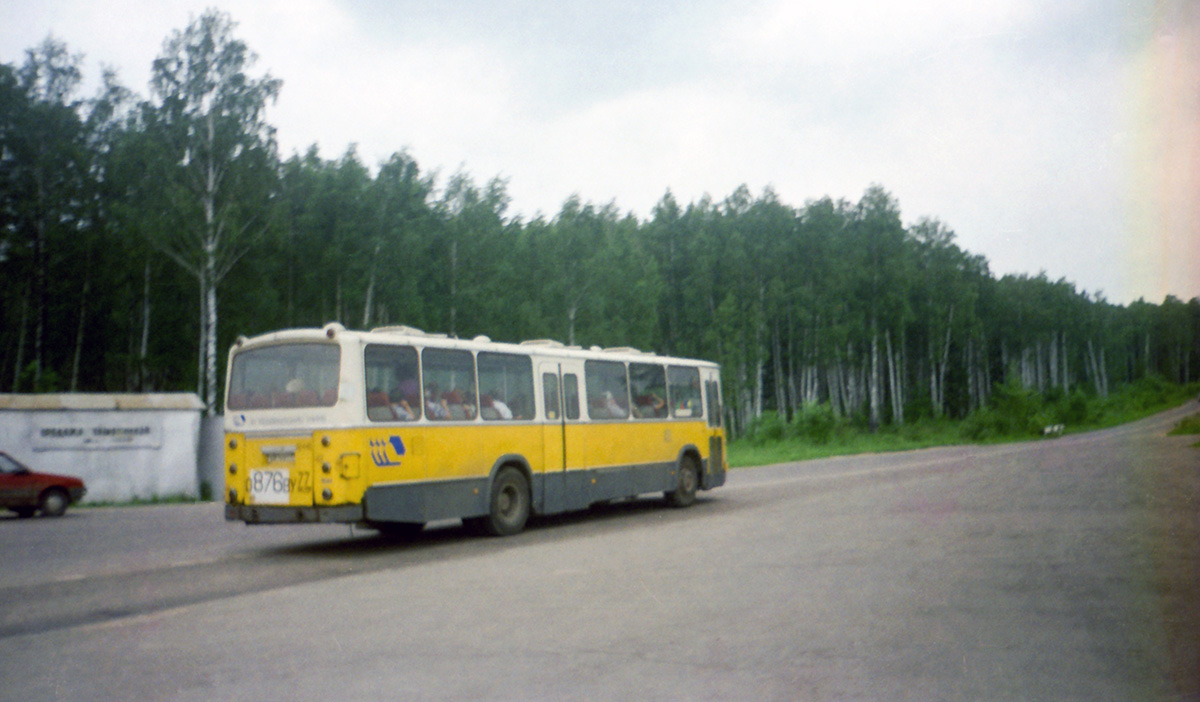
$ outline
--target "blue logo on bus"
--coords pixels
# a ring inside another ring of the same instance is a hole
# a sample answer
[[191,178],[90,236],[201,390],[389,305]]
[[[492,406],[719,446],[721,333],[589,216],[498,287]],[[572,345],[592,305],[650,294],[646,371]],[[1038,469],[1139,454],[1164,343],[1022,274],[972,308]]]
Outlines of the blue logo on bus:
[[[399,457],[405,455],[406,449],[400,436],[392,435],[387,440],[375,439],[370,440],[372,458],[376,466],[382,467],[397,466],[401,464]],[[393,460],[391,453],[397,457]]]

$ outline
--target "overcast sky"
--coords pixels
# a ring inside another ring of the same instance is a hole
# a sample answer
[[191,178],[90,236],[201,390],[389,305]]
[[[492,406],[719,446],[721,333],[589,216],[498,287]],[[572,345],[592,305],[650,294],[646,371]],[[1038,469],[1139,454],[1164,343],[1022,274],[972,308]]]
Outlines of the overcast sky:
[[995,274],[1044,272],[1117,302],[1200,297],[1200,3],[1184,0],[1096,0],[1027,2],[1020,0],[842,0],[831,2],[768,0],[427,1],[423,0],[0,0],[0,62],[21,63],[25,50],[51,34],[85,56],[85,75],[97,80],[102,64],[116,68],[124,84],[146,97],[151,64],[166,37],[212,5],[228,11],[238,25],[236,32],[260,57],[256,70],[284,80],[281,97],[269,113],[285,157],[316,142],[325,158],[338,158],[352,142],[371,166],[402,148],[442,180],[462,169],[481,184],[496,175],[507,179],[513,214],[553,216],[571,194],[645,217],[668,190],[685,205],[707,194],[719,202],[744,182],[756,196],[769,185],[790,205],[828,196],[856,201],[875,182],[898,198],[906,224],[933,215],[955,230],[961,247],[987,257]]

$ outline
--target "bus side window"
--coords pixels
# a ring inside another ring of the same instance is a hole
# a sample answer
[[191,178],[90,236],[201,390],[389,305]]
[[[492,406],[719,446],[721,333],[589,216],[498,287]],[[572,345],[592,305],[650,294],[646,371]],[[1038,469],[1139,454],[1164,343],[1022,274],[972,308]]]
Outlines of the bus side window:
[[378,344],[368,344],[364,351],[365,386],[367,390],[367,418],[372,421],[413,421],[421,416],[421,405],[417,353],[413,347]]
[[629,367],[630,387],[633,400],[633,413],[636,418],[661,418],[667,416],[667,393],[665,376],[663,367],[657,364],[631,363]]
[[489,352],[480,352],[477,357],[478,374],[480,390],[480,413],[484,420],[527,420],[533,418],[534,410],[533,367],[529,356]]
[[699,369],[692,367],[685,367],[671,366],[668,370],[669,393],[672,415],[677,418],[698,418],[702,415],[701,408],[701,394]]
[[430,420],[473,420],[477,414],[475,367],[473,356],[470,351],[427,348],[421,354],[423,380],[425,384],[425,413]]
[[545,415],[546,419],[555,420],[559,420],[559,405],[558,378],[556,374],[546,372],[543,376],[544,398]]
[[587,360],[585,364],[585,374],[589,419],[625,419],[629,417],[629,405],[628,384],[625,364],[621,362]]
[[576,420],[580,419],[580,410],[578,380],[577,374],[563,374],[563,389],[566,418],[570,420]]

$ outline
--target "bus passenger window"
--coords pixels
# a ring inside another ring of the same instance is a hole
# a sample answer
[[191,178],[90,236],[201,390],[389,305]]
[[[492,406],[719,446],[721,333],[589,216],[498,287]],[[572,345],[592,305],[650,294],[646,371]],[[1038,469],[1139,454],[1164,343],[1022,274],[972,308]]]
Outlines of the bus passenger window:
[[694,368],[670,366],[668,370],[669,387],[672,416],[679,418],[700,418],[702,411],[699,369]]
[[533,372],[531,359],[527,356],[503,353],[480,352],[477,359],[479,375],[481,417],[485,420],[527,420],[533,418],[534,408]]
[[473,420],[477,414],[476,389],[473,356],[469,351],[427,348],[421,352],[422,368],[425,385],[425,413],[430,420]]
[[590,360],[585,362],[585,373],[589,418],[594,419],[626,419],[629,415],[629,398],[625,364],[620,362]]
[[368,344],[364,351],[365,382],[368,420],[373,421],[414,421],[421,416],[421,405],[418,372],[417,352],[412,347],[377,344]]
[[634,416],[638,418],[661,418],[667,416],[667,409],[666,398],[667,394],[666,383],[663,367],[657,364],[631,363],[629,367],[629,374]]

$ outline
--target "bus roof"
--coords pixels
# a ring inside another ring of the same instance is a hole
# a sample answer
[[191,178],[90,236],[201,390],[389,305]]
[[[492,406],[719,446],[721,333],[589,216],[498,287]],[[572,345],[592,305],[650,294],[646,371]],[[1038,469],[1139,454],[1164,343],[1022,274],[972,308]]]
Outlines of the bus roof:
[[292,343],[354,339],[364,343],[402,343],[428,347],[503,352],[539,357],[616,360],[631,362],[647,362],[676,363],[716,368],[719,364],[704,360],[660,355],[630,347],[614,347],[610,348],[571,346],[549,339],[535,339],[516,343],[496,342],[483,335],[468,339],[453,338],[443,333],[430,333],[411,326],[387,326],[365,331],[348,330],[339,323],[330,323],[321,328],[305,328],[281,330],[252,337],[239,337],[230,352],[279,343]]

